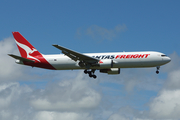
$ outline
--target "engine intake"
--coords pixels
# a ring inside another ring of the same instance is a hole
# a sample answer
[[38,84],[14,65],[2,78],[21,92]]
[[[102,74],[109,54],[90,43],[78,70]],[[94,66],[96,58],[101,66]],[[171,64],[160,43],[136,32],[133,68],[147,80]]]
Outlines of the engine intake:
[[85,67],[87,65],[83,62],[79,62],[78,65],[81,67]]

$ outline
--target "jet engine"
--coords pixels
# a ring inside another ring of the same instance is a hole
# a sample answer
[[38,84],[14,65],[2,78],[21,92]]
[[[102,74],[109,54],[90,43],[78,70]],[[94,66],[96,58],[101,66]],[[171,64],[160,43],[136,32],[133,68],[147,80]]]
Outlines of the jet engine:
[[120,74],[120,68],[111,68],[109,69],[100,69],[101,74],[102,73],[113,74]]
[[77,64],[81,67],[85,67],[87,65],[83,62],[81,61]]

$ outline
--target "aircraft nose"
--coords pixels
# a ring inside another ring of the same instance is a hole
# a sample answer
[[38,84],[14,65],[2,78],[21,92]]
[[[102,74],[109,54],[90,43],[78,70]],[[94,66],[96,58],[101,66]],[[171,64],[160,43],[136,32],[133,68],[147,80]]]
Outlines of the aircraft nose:
[[162,59],[164,60],[162,61],[166,61],[167,63],[171,61],[171,58],[169,57],[167,57]]

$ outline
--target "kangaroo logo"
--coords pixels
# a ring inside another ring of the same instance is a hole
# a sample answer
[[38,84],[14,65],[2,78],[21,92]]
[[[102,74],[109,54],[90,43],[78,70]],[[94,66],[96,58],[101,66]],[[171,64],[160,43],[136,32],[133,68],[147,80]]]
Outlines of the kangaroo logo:
[[25,50],[27,55],[27,58],[32,58],[30,59],[36,60],[40,62],[40,60],[32,56],[35,51],[38,51],[34,48],[31,48],[34,50],[32,50],[27,46],[23,44],[22,44],[15,40],[18,46]]

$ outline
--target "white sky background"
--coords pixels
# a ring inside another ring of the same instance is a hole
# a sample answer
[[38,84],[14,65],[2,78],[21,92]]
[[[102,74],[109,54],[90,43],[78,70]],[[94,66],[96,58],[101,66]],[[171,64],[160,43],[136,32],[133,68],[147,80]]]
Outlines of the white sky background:
[[[0,45],[0,119],[5,120],[57,120],[61,119],[66,120],[94,120],[98,119],[107,120],[117,120],[122,119],[126,120],[157,119],[180,119],[180,59],[179,52],[180,40],[179,31],[180,25],[179,21],[180,17],[178,13],[179,9],[179,1],[148,1],[110,2],[106,1],[102,2],[94,1],[88,3],[83,1],[71,2],[50,2],[46,1],[42,2],[33,1],[27,2],[0,1],[0,13],[1,17],[0,24],[1,28]],[[54,53],[61,53],[58,49],[51,47],[52,44],[59,44],[79,52],[104,52],[130,51],[153,50],[168,54],[172,60],[169,64],[161,67],[159,76],[155,74],[156,68],[140,69],[121,69],[121,74],[113,76],[100,73],[96,71],[98,78],[95,80],[90,78],[81,71],[52,71],[29,67],[16,64],[14,59],[8,56],[7,53],[19,54],[16,46],[11,34],[12,31],[19,31],[28,40],[41,52],[45,54]]]

